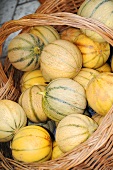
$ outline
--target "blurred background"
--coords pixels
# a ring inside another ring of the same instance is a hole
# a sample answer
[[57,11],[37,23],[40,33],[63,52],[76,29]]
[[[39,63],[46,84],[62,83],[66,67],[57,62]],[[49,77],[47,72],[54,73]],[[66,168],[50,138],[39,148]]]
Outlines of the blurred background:
[[[0,0],[0,27],[7,21],[11,20],[15,20],[20,18],[26,15],[34,13],[39,6],[40,6],[43,1],[43,0],[42,1],[40,0],[41,1],[35,0]],[[8,37],[3,46],[2,60],[4,60],[4,59],[7,54],[7,47],[11,39],[16,36],[19,32],[16,32],[12,34]]]

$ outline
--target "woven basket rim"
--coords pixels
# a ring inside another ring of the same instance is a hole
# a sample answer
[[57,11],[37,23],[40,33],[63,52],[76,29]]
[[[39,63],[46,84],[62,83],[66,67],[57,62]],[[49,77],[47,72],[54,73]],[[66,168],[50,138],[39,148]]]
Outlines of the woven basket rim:
[[[17,31],[19,30],[23,30],[20,32],[28,32],[30,27],[38,25],[52,25],[57,26],[55,25],[61,26],[65,25],[78,28],[82,28],[89,29],[95,31],[101,35],[112,47],[113,45],[113,31],[102,23],[94,19],[82,17],[68,11],[66,13],[65,11],[61,12],[50,13],[46,13],[47,8],[46,10],[47,4],[49,8],[50,7],[55,3],[59,3],[64,0],[51,0],[53,1],[46,0],[37,10],[35,14],[26,15],[18,20],[12,20],[5,23],[0,29],[0,53],[2,53],[2,46],[7,37],[12,33]],[[29,164],[23,163],[3,157],[2,153],[0,153],[0,159],[1,159],[3,163],[2,165],[6,168],[8,167],[9,169],[13,168],[9,166],[14,166],[25,169],[31,168],[35,169],[48,169],[48,167],[53,167],[49,169],[68,169],[73,167],[78,166],[90,156],[99,149],[103,147],[109,140],[109,139],[113,134],[112,135],[113,123],[113,105],[105,117],[102,122],[98,128],[87,141],[86,141],[78,146],[74,149],[73,150],[66,153],[62,156],[61,157],[54,160],[47,161],[43,163],[31,163]],[[54,2],[53,4],[51,3]]]

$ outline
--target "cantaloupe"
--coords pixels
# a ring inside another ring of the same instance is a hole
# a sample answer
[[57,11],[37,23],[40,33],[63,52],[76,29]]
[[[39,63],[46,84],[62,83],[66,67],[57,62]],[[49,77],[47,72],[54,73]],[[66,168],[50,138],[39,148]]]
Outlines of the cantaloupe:
[[69,151],[73,149],[80,144],[87,140],[93,133],[98,127],[97,123],[92,119],[85,115],[77,114],[70,114],[61,120],[58,125],[56,131],[56,140],[58,147],[62,150],[60,151],[64,152],[64,153]]
[[60,39],[60,35],[56,29],[52,26],[42,25],[37,25],[39,26],[35,26],[30,29],[30,33],[31,33],[39,37],[44,43],[46,45],[58,39]]
[[47,84],[47,83],[43,77],[40,69],[37,69],[32,71],[26,72],[25,71],[21,78],[20,83],[21,92],[23,92],[27,89],[33,86],[33,85],[37,85],[40,86],[41,89],[41,86],[46,86]]
[[39,58],[43,49],[44,45],[44,44],[41,39],[40,39],[36,36],[32,34],[28,33],[22,33],[18,35],[11,40],[8,46],[8,57],[12,65],[17,69],[23,71],[31,71],[38,68],[39,66]]
[[53,142],[52,155],[51,159],[53,159],[51,160],[58,158],[64,154],[60,149],[58,146],[56,141]]
[[83,86],[86,91],[86,89],[88,84],[90,80],[94,77],[99,74],[99,72],[93,69],[87,68],[82,68],[80,71],[80,72],[72,79],[76,81]]
[[74,80],[66,78],[59,78],[50,82],[46,87],[45,91],[41,93],[43,96],[42,106],[44,111],[47,116],[48,117],[53,120],[58,122],[66,116],[73,113],[74,114],[83,114],[86,107],[87,103],[86,97],[85,90],[79,83],[74,81]]
[[22,107],[17,103],[13,101],[4,99],[5,100],[0,100],[0,142],[6,142],[12,140],[12,139],[14,136],[18,131],[20,129],[25,126],[27,122],[27,118],[25,113]]
[[45,87],[43,86],[39,86],[35,85],[31,87],[26,90],[20,95],[18,103],[21,105],[24,110],[26,114],[29,119],[30,120],[37,123],[37,122],[40,123],[38,122],[43,122],[47,121],[47,117],[43,110],[42,105],[42,95],[39,94],[39,92],[41,92],[45,90]]
[[82,65],[82,56],[80,51],[77,46],[76,46],[72,43],[66,40],[55,40],[55,41],[45,46],[45,47],[42,52],[40,60],[40,68],[43,76],[45,80],[49,82],[50,81],[57,78],[72,78],[76,76],[81,69]]
[[[113,29],[113,13],[112,15],[113,7],[113,1],[109,0],[85,0],[81,5],[78,10],[77,14],[84,17],[89,18],[93,18],[101,22],[110,28]],[[88,29],[81,29],[85,34],[95,41],[102,42],[106,40],[99,34],[95,32]]]
[[30,125],[32,126],[27,126],[21,129],[18,132],[14,137],[11,144],[12,155],[14,159],[19,161],[28,163],[35,162],[43,162],[49,160],[51,158],[52,150],[52,141],[50,136],[48,132],[42,127],[34,125]]
[[103,72],[105,73],[101,73],[91,80],[88,85],[86,91],[87,100],[90,107],[97,113],[103,116],[106,115],[108,111],[109,111],[113,104],[113,84],[112,86],[113,82],[113,73],[107,72]]

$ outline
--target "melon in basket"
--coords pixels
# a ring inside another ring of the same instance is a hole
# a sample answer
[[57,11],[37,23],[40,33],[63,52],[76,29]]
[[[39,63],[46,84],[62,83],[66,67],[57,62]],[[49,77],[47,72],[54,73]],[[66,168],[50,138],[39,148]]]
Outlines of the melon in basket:
[[44,43],[46,45],[58,39],[60,39],[60,36],[58,32],[55,28],[51,26],[43,25],[41,26],[40,24],[39,26],[35,26],[30,29],[30,33],[31,33],[39,37]]
[[96,113],[92,116],[92,119],[96,121],[98,125],[100,125],[104,117],[105,116],[100,115]]
[[104,116],[105,115],[107,114],[113,104],[113,73],[107,72],[103,72],[105,73],[101,73],[92,79],[89,83],[86,90],[86,94],[88,103],[91,108],[97,113]]
[[92,134],[98,127],[97,123],[92,119],[89,117],[85,115],[77,114],[70,114],[61,120],[58,125],[56,131],[56,141],[58,146],[61,150],[63,152],[67,152],[71,150],[88,139]]
[[11,140],[20,128],[24,127],[25,126],[27,122],[27,118],[25,113],[23,109],[19,104],[15,102],[10,100],[7,100],[3,99],[5,100],[0,100],[0,142],[6,142]]
[[50,81],[57,78],[72,78],[76,76],[81,69],[82,65],[82,55],[80,51],[77,46],[76,46],[72,43],[66,40],[63,40],[59,39],[61,40],[56,40],[53,42],[45,46],[42,52],[40,60],[40,64],[42,73],[43,76],[46,81]]
[[43,96],[42,106],[44,111],[47,116],[48,117],[53,120],[58,122],[66,116],[73,113],[74,114],[83,114],[84,111],[86,107],[87,102],[86,100],[86,96],[84,88],[77,82],[74,81],[74,80],[67,78],[59,78],[50,82],[46,87],[45,91],[42,93],[41,93]]
[[34,122],[43,122],[47,121],[47,117],[42,108],[42,95],[39,94],[39,92],[41,92],[45,90],[45,87],[43,86],[39,86],[35,85],[31,87],[26,90],[20,95],[19,99],[19,103],[22,107],[24,110],[26,114],[29,119],[30,120]]
[[28,33],[22,33],[13,38],[10,42],[8,46],[8,57],[13,66],[19,70],[24,71],[31,71],[38,68],[39,66],[39,58],[43,49],[44,45],[44,44],[41,39],[40,39],[36,36],[32,34]]
[[51,158],[52,150],[52,141],[50,136],[48,132],[42,127],[34,125],[30,125],[32,126],[27,126],[18,131],[18,132],[14,137],[11,144],[12,155],[14,159],[20,161],[29,163],[32,162],[43,162],[49,160]]
[[39,70],[37,69],[32,71],[26,72],[25,71],[22,77],[21,76],[20,84],[21,92],[22,92],[31,87],[34,85],[42,86],[46,86],[47,84],[47,83],[43,77],[40,68]]
[[98,68],[96,70],[100,72],[112,72],[112,70],[110,64],[106,63],[105,64]]
[[[60,36],[64,39],[67,39],[75,44],[80,50],[82,54],[83,60],[83,67],[91,68],[95,69],[100,67],[105,64],[105,63],[108,59],[110,54],[110,47],[109,43],[106,42],[100,43],[94,41],[89,37],[84,34],[77,29],[75,28],[68,28],[68,29],[63,32],[62,31],[62,36]],[[72,33],[70,32],[74,32],[74,35]],[[71,36],[68,35],[72,34]],[[66,31],[66,36],[65,34]]]
[[86,91],[86,89],[88,84],[90,80],[94,77],[99,74],[99,72],[93,69],[87,68],[82,68],[78,74],[79,75],[77,75],[72,79],[76,81],[83,86]]
[[[93,18],[101,22],[110,28],[113,29],[113,17],[112,13],[113,9],[113,1],[109,0],[108,1],[104,0],[85,0],[81,5],[79,9],[78,8],[78,12],[77,14],[84,17],[89,18]],[[102,42],[106,41],[105,40],[105,39],[95,32],[87,29],[81,29],[85,34],[95,41]]]
[[55,159],[58,158],[64,154],[58,146],[56,141],[54,141],[53,144],[52,152],[52,156],[51,159]]

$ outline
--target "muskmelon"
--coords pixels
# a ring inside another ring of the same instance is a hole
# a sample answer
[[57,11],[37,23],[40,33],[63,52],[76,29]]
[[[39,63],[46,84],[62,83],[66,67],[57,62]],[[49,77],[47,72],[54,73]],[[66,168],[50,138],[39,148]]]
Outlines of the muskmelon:
[[39,37],[44,43],[46,45],[58,39],[60,39],[60,35],[56,29],[52,26],[42,25],[37,25],[39,26],[35,26],[30,29],[30,33],[31,33]]
[[0,142],[6,142],[12,140],[12,139],[19,129],[25,126],[27,122],[27,118],[25,113],[22,107],[17,103],[13,101],[4,99],[5,100],[0,100]]
[[[101,22],[110,28],[113,29],[113,1],[109,0],[85,0],[81,5],[78,10],[77,14],[83,17],[89,18],[93,18]],[[98,33],[88,29],[81,28],[82,31],[88,36],[95,41],[101,42],[105,42],[105,39],[99,34]]]
[[74,80],[67,78],[59,78],[50,82],[46,87],[45,91],[41,93],[43,95],[42,106],[44,111],[47,116],[48,117],[53,120],[58,122],[66,116],[73,113],[74,114],[83,114],[87,104],[85,90],[79,83],[74,81]]
[[63,40],[59,39],[61,40],[56,40],[53,42],[45,46],[42,52],[40,60],[40,68],[43,76],[45,80],[49,82],[50,81],[57,78],[72,78],[76,76],[81,69],[82,65],[82,56],[80,51],[77,46],[70,42],[66,40]]
[[99,114],[104,116],[105,115],[106,115],[112,106],[113,104],[113,73],[108,72],[105,72],[101,73],[92,79],[91,80],[88,84],[87,88],[86,89],[86,93],[88,104],[95,112]]
[[88,84],[90,80],[94,77],[99,74],[99,72],[93,69],[89,68],[82,68],[80,71],[80,72],[72,79],[76,81],[83,86],[86,91],[86,89]]
[[80,144],[87,140],[98,127],[97,123],[92,119],[89,117],[85,115],[79,114],[71,114],[67,116],[60,121],[56,129],[56,141],[58,146],[62,152],[66,152],[71,150],[73,149]]
[[46,86],[48,84],[43,77],[40,69],[36,69],[36,70],[25,72],[24,73],[21,78],[20,83],[21,92],[23,92],[27,89],[35,85],[37,85],[41,87],[42,86]]
[[53,142],[52,155],[51,159],[53,159],[51,160],[58,158],[64,154],[60,149],[58,146],[56,141]]
[[12,65],[17,69],[23,71],[31,71],[38,68],[39,66],[39,58],[43,49],[44,45],[44,43],[36,36],[32,34],[28,33],[22,33],[18,35],[11,40],[8,46],[8,57]]
[[29,119],[30,120],[34,122],[43,122],[47,121],[47,117],[43,110],[42,105],[42,95],[39,94],[39,92],[41,92],[45,90],[45,88],[46,87],[42,86],[35,85],[31,87],[26,90],[20,95],[18,103],[21,105],[24,110],[26,114]]
[[19,130],[17,134],[14,137],[11,144],[12,155],[14,159],[23,162],[28,162],[26,163],[37,162],[43,162],[49,160],[51,158],[52,150],[52,141],[50,136],[48,132],[42,127],[34,125],[30,125],[32,126],[27,126]]

